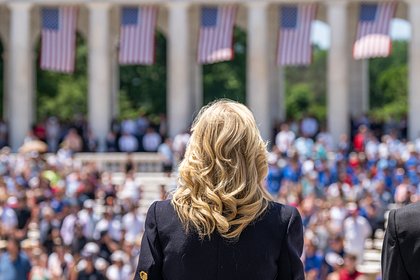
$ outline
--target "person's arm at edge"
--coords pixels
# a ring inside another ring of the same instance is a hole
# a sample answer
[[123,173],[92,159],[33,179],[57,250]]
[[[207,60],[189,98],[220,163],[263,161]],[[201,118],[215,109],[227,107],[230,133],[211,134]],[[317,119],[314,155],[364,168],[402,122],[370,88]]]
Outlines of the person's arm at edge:
[[304,280],[305,278],[303,264],[301,260],[301,256],[303,251],[303,226],[301,217],[298,211],[295,207],[287,206],[283,210],[287,209],[291,212],[290,217],[288,220],[288,224],[285,238],[284,243],[282,250],[282,254],[286,255],[287,260],[280,259],[279,268],[279,273],[277,279],[284,279],[284,272],[288,271],[291,277],[286,279],[296,280]]
[[[145,230],[142,241],[141,246],[138,265],[135,272],[134,279],[132,280],[140,280],[149,279],[158,280],[163,279],[162,274],[162,253],[158,233],[156,219],[156,206],[157,202],[154,202],[150,207],[147,214],[145,224]],[[146,275],[142,279],[141,275]]]
[[409,279],[402,258],[399,245],[397,233],[396,216],[397,210],[391,210],[389,214],[388,223],[383,243],[382,254],[381,258],[382,270],[382,280],[396,280],[394,279],[402,280]]

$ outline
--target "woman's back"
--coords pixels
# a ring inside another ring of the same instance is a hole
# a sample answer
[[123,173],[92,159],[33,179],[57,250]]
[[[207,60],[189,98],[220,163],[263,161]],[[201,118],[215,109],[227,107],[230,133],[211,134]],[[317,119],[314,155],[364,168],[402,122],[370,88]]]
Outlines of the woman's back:
[[210,239],[201,240],[193,230],[188,235],[169,200],[152,204],[147,215],[145,234],[135,279],[178,279],[182,280],[195,279],[205,280],[226,279],[232,280],[237,279],[304,279],[302,264],[300,258],[303,244],[301,219],[296,209],[291,207],[272,202],[262,216],[244,229],[239,238],[235,241],[228,240],[220,236],[217,232],[213,233]]
[[299,258],[303,248],[303,231],[301,219],[296,209],[274,203],[265,188],[263,183],[268,171],[266,142],[262,139],[251,111],[245,106],[236,102],[221,100],[202,107],[191,128],[192,133],[183,159],[178,168],[179,174],[178,186],[170,201],[154,203],[148,212],[139,260],[137,279],[176,279],[189,280],[224,279],[228,280],[243,279],[261,280],[282,279],[304,279],[302,263]]

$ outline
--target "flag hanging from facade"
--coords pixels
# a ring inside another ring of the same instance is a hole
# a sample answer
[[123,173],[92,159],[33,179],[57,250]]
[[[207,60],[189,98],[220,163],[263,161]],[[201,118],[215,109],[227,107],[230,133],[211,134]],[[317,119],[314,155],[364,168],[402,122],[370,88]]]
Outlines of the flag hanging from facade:
[[311,26],[312,22],[315,18],[317,9],[317,5],[312,3],[313,4],[307,4],[287,5],[280,7],[279,15],[280,19],[277,53],[277,64],[284,66],[293,65],[307,65],[311,63],[312,59],[311,32]]
[[230,6],[210,7],[203,7],[201,10],[201,19],[199,35],[198,52],[198,62],[202,64],[208,64],[223,61],[232,60],[234,56],[233,47],[233,34],[235,21],[237,10],[237,6],[229,5]]
[[74,71],[75,61],[76,41],[77,7],[58,7],[56,8],[42,8],[41,13],[42,26],[41,37],[41,54],[40,65],[41,69],[58,72],[71,73]]
[[153,64],[155,59],[155,32],[158,9],[157,7],[147,6],[142,7],[126,7],[122,8],[121,18],[120,33],[119,56],[119,63],[125,65],[134,65],[138,64],[149,65]]
[[378,57],[387,57],[391,52],[391,47],[392,43],[389,35],[390,23],[396,11],[397,3],[395,2],[388,2],[384,3],[365,3],[360,5],[360,11],[357,32],[357,37],[353,47],[353,57],[356,59],[362,59]]

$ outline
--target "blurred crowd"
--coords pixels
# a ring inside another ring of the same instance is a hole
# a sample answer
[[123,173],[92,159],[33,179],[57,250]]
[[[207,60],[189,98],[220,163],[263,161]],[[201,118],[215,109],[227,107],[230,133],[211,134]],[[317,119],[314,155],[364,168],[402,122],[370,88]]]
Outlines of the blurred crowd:
[[[51,154],[45,157],[37,153],[12,154],[9,149],[3,148],[0,153],[0,279],[131,279],[136,265],[144,224],[144,214],[139,203],[143,196],[141,184],[135,175],[135,165],[128,161],[123,171],[124,177],[120,183],[113,180],[113,174],[100,170],[94,165],[83,166],[72,157],[73,152],[86,151],[95,151],[97,142],[83,121],[65,125],[51,118],[28,133],[27,141],[38,139],[45,141]],[[370,122],[362,118],[356,123],[351,137],[343,135],[338,143],[334,143],[332,137],[315,118],[308,116],[298,122],[281,124],[274,135],[268,159],[269,171],[266,181],[266,188],[276,201],[296,206],[302,215],[305,232],[305,245],[303,259],[307,279],[349,280],[365,277],[358,267],[363,261],[366,239],[375,239],[375,233],[384,229],[387,211],[392,207],[397,207],[420,200],[420,170],[419,165],[420,139],[410,143],[404,140],[400,127],[393,127],[386,133],[378,135]],[[166,123],[163,115],[158,125],[152,124],[148,118],[142,114],[139,118],[113,122],[107,140],[108,151],[133,152],[137,151],[158,152],[164,157],[163,170],[169,174],[176,171],[176,164],[182,157],[189,138],[187,130],[172,139],[167,138]],[[167,198],[162,186],[161,199]]]
[[[48,152],[56,152],[61,148],[66,147],[75,152],[156,152],[160,144],[164,142],[168,139],[168,124],[166,116],[162,114],[153,117],[144,113],[140,113],[137,117],[133,118],[115,119],[111,121],[108,134],[106,138],[106,149],[99,151],[98,140],[96,136],[90,128],[85,118],[77,114],[72,121],[65,121],[53,116],[47,118],[33,125],[26,135],[25,143],[35,139],[45,142],[48,146]],[[352,139],[357,133],[359,126],[363,125],[369,128],[370,132],[377,138],[387,134],[396,133],[399,139],[407,139],[407,120],[404,118],[397,120],[391,117],[384,121],[379,121],[372,117],[365,115],[361,115],[353,118],[349,121],[351,132],[349,136]],[[306,114],[301,119],[288,122],[290,129],[296,135],[303,134],[313,138],[316,134],[328,135],[325,124],[320,122],[313,116]],[[6,122],[0,120],[0,148],[8,145],[8,127]],[[273,139],[277,135],[279,126],[276,125],[272,133]],[[331,149],[334,144],[330,138],[328,144]],[[188,124],[186,124],[184,135],[188,130]]]
[[[158,119],[152,122],[150,118],[144,114],[140,114],[137,118],[129,118],[121,120],[113,119],[110,125],[110,129],[106,139],[106,148],[101,152],[156,152],[160,144],[165,141],[167,134],[167,125],[165,115],[160,115]],[[76,117],[72,122],[64,122],[55,117],[50,117],[45,120],[34,125],[28,133],[24,141],[27,142],[34,140],[40,140],[48,144],[48,152],[56,152],[63,147],[69,149],[73,152],[99,152],[98,140],[84,118]],[[0,142],[1,140],[1,129],[2,127],[0,122]]]
[[[45,158],[34,153],[24,154],[10,154],[8,149],[2,149],[0,156],[0,280],[14,279],[131,279],[136,265],[140,243],[144,226],[144,216],[139,203],[142,193],[141,183],[135,177],[132,163],[127,162],[123,181],[115,183],[110,173],[99,171],[94,165],[82,166],[66,154],[53,154]],[[166,194],[162,193],[162,200]]]
[[269,155],[269,172],[266,182],[267,190],[280,202],[296,206],[301,213],[305,230],[305,248],[303,257],[307,279],[363,279],[362,273],[358,271],[358,265],[362,264],[367,239],[373,239],[370,243],[374,248],[376,232],[384,229],[387,211],[392,207],[397,207],[420,200],[420,167],[419,162],[420,138],[413,142],[407,142],[398,135],[399,130],[392,130],[378,138],[365,122],[358,126],[353,138],[342,135],[338,143],[334,143],[330,134],[324,130],[317,132],[317,124],[308,117],[306,124],[303,120],[294,132],[288,123],[282,124],[276,136],[272,150]]

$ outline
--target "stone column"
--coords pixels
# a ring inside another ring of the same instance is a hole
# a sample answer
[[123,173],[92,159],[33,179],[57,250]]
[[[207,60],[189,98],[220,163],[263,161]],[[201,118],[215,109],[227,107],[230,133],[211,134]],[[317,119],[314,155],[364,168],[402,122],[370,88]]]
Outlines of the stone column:
[[351,49],[354,42],[356,38],[356,34],[358,21],[359,9],[359,3],[350,3],[348,9],[348,17],[349,23],[347,28],[348,40],[349,46],[350,46],[348,54],[349,60],[349,94],[350,116],[359,116],[364,113],[368,112],[369,108],[369,75],[368,71],[369,67],[369,60],[365,59],[361,60],[354,60],[353,55]]
[[188,17],[189,7],[188,3],[182,2],[174,2],[167,5],[169,13],[168,20],[168,58],[167,73],[168,77],[167,90],[167,106],[169,130],[169,135],[172,137],[189,127],[192,120],[192,108],[194,100],[191,88],[192,84],[191,77],[191,49]]
[[2,56],[3,62],[3,109],[2,119],[8,121],[9,119],[10,110],[9,107],[9,81],[10,83],[9,76],[10,76],[9,69],[9,63],[10,57],[8,49],[8,45],[4,44],[3,47],[3,52]]
[[190,26],[190,32],[191,36],[190,40],[191,44],[190,52],[191,74],[191,83],[192,81],[191,89],[193,98],[193,115],[195,116],[203,105],[203,74],[202,65],[197,62],[198,44],[199,37],[200,17],[200,10],[201,6],[195,6],[190,18],[191,25]]
[[89,124],[94,134],[99,138],[99,151],[105,151],[105,139],[110,127],[110,123],[112,116],[112,100],[111,49],[109,15],[110,17],[110,5],[106,3],[101,3],[92,3],[88,5],[89,11],[89,32],[88,45],[89,49],[88,68],[89,83],[88,110],[88,118]]
[[327,17],[331,30],[331,44],[328,57],[328,80],[327,84],[328,88],[327,95],[328,117],[328,127],[336,144],[341,134],[349,134],[349,106],[348,89],[349,85],[348,74],[348,59],[349,45],[347,33],[347,1],[336,0],[327,2]]
[[114,49],[112,50],[111,61],[111,94],[112,98],[111,105],[111,114],[112,118],[117,117],[119,114],[119,102],[120,76],[118,54],[118,50]]
[[268,44],[268,7],[267,3],[254,1],[248,4],[248,24],[247,47],[248,51],[247,58],[247,104],[254,114],[258,126],[262,136],[266,140],[271,139],[271,132],[272,126],[271,122],[270,105],[271,98],[270,89],[270,66],[268,54],[269,47]]
[[33,112],[34,108],[33,99],[34,93],[33,80],[34,76],[32,64],[33,60],[33,55],[31,39],[31,9],[32,5],[30,3],[17,2],[8,4],[11,13],[10,22],[10,36],[7,66],[8,75],[8,120],[10,131],[9,143],[14,152],[22,145],[25,135],[29,130],[33,121]]
[[285,115],[285,96],[284,92],[285,88],[284,77],[284,67],[277,65],[277,46],[278,42],[277,38],[279,29],[279,5],[274,5],[268,7],[268,18],[269,22],[268,31],[270,35],[270,39],[267,44],[269,49],[267,54],[269,62],[270,84],[270,120],[273,125],[280,121],[284,121]]
[[408,95],[408,129],[409,139],[413,140],[420,136],[420,121],[419,117],[420,99],[420,81],[419,77],[420,69],[420,2],[414,1],[409,1],[407,10],[408,12],[408,18],[411,24],[411,38],[409,50],[408,64],[409,62],[408,87],[409,92]]
[[111,25],[111,41],[110,45],[111,49],[111,93],[112,99],[111,104],[111,114],[113,118],[119,116],[119,100],[120,78],[120,68],[118,56],[119,54],[119,50],[118,46],[119,42],[120,24],[120,7],[116,5],[111,11],[110,19]]

